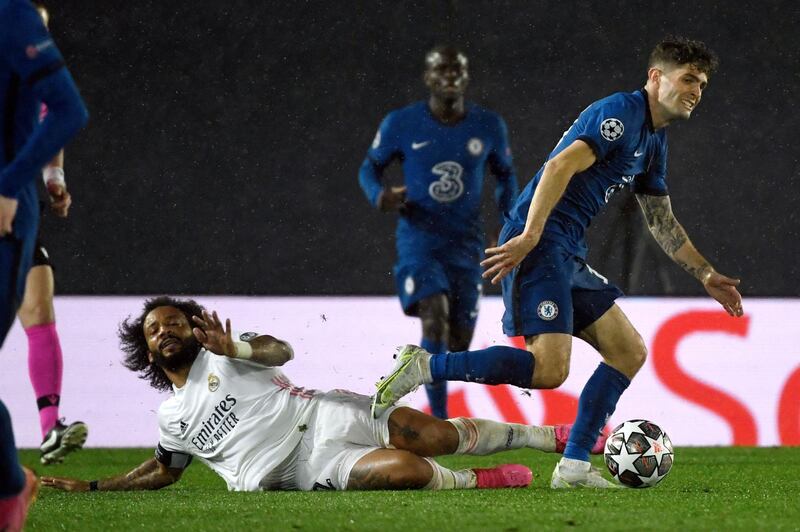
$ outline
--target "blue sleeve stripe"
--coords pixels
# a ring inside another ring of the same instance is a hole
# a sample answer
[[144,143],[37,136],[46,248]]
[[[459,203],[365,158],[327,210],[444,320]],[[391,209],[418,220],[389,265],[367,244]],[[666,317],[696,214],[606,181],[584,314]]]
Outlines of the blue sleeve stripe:
[[32,86],[37,82],[62,68],[65,64],[63,60],[58,60],[34,72],[30,75],[26,81],[27,86]]

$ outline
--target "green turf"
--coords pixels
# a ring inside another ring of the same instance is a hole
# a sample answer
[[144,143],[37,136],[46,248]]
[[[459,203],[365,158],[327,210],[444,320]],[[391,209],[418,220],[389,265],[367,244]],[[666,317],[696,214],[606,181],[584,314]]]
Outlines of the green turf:
[[[214,473],[196,461],[187,471],[179,483],[156,492],[103,492],[71,494],[43,488],[30,514],[27,530],[154,530],[167,529],[199,531],[274,530],[358,530],[443,532],[453,530],[561,530],[573,528],[607,530],[800,530],[800,447],[790,448],[678,448],[674,470],[662,484],[652,489],[607,491],[587,490],[551,491],[547,484],[557,456],[529,451],[510,452],[490,457],[447,457],[440,461],[449,467],[488,466],[495,463],[518,462],[531,466],[536,476],[530,489],[433,492],[313,492],[231,493]],[[88,480],[122,473],[152,456],[152,449],[90,449],[74,454],[64,465],[39,467],[37,451],[21,451],[23,462],[41,473],[56,476],[71,476]]]

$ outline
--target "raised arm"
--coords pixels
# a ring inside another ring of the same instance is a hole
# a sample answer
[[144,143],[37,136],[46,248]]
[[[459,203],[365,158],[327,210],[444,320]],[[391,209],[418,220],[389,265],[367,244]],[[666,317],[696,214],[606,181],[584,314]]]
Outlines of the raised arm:
[[727,277],[717,272],[713,267],[699,252],[692,243],[684,229],[674,216],[669,195],[660,196],[641,194],[635,194],[639,203],[650,231],[655,239],[668,256],[685,270],[702,283],[709,295],[719,302],[731,316],[741,316],[743,313],[741,296],[736,288],[739,284],[740,280]]
[[43,476],[41,480],[43,485],[70,492],[103,491],[154,490],[160,489],[176,482],[180,479],[183,470],[179,468],[169,468],[155,459],[151,458],[126,474],[95,481],[86,481],[77,479]]
[[280,366],[292,359],[294,355],[291,347],[288,343],[269,335],[258,335],[251,338],[244,334],[235,342],[232,337],[231,323],[228,318],[224,329],[216,312],[203,311],[202,316],[192,316],[195,326],[192,331],[199,342],[207,349],[217,355],[249,360],[265,366]]

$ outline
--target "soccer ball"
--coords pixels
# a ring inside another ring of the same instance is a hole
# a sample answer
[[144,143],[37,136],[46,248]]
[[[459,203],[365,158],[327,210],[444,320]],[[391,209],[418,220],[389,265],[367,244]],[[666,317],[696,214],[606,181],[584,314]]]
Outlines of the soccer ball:
[[628,487],[639,488],[652,487],[659,483],[671,470],[674,458],[672,443],[668,436],[660,427],[653,423],[645,420],[629,420],[617,426],[607,440],[604,455],[605,461],[611,475],[621,484]]

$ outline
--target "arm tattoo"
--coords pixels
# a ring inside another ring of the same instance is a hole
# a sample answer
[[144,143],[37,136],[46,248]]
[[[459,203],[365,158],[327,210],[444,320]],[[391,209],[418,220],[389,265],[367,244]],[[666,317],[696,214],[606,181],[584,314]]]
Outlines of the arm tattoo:
[[131,471],[127,474],[100,480],[98,484],[98,489],[104,491],[143,490],[152,490],[159,489],[174,483],[177,479],[164,468],[161,467],[154,457]]
[[648,226],[653,236],[662,248],[670,257],[674,258],[674,254],[689,240],[685,231],[675,217],[672,211],[669,196],[656,196],[637,194],[637,198],[645,217]]
[[637,194],[636,197],[639,203],[651,233],[662,248],[676,263],[698,280],[704,282],[707,275],[713,271],[713,267],[696,250],[689,239],[684,229],[673,214],[670,200],[668,196],[656,196]]

